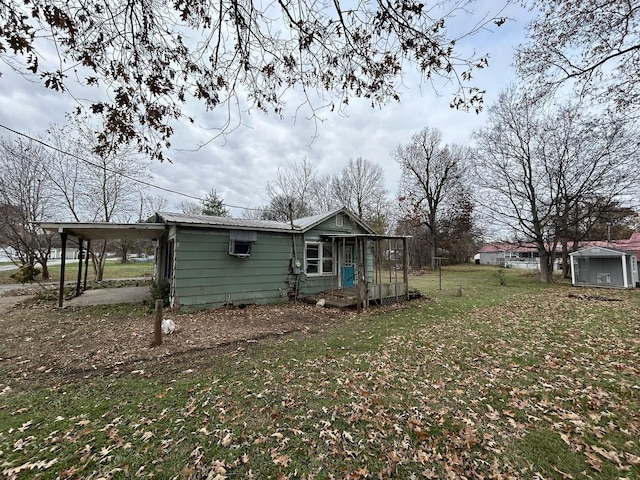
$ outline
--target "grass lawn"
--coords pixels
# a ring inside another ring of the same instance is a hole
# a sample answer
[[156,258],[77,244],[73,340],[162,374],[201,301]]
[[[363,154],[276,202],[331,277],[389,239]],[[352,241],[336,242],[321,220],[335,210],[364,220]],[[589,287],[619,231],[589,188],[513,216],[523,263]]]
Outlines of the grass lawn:
[[[562,282],[549,286],[538,284],[536,277],[523,271],[493,269],[468,265],[410,279],[427,297],[399,308],[371,309],[361,316],[350,314],[324,331],[279,336],[203,353],[209,361],[195,365],[187,354],[173,357],[170,369],[154,361],[118,373],[93,374],[49,365],[45,357],[26,367],[2,352],[14,351],[15,343],[58,342],[57,338],[26,338],[0,330],[0,474],[5,478],[295,478],[516,478],[599,479],[640,478],[640,291],[575,289]],[[0,322],[64,322],[74,314],[95,322],[96,335],[101,335],[101,318],[110,317],[110,329],[119,317],[147,319],[137,306],[92,310],[23,310]]]
[[[153,274],[154,262],[132,262],[124,264],[117,260],[110,260],[106,262],[104,274],[104,280],[139,277],[151,277]],[[72,281],[77,278],[78,270],[78,265],[77,261],[71,261],[65,265],[65,280]],[[14,283],[16,282],[11,276],[16,270],[11,271],[0,271],[0,284]],[[60,265],[49,265],[50,281],[56,282],[59,281],[60,271]],[[92,281],[94,274],[90,264],[87,279]],[[83,273],[84,271],[84,263],[83,265]]]

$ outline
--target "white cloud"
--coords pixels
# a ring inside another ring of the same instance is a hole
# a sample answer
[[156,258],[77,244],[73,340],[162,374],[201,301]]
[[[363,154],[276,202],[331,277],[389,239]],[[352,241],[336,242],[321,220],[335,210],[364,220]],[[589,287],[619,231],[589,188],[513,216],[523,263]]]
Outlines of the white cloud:
[[[266,183],[275,177],[277,167],[307,157],[313,161],[320,173],[338,173],[350,159],[361,156],[381,165],[385,173],[387,188],[392,194],[396,193],[399,173],[390,153],[400,144],[408,142],[412,134],[427,126],[440,128],[445,141],[468,144],[473,130],[481,126],[486,115],[456,111],[449,108],[452,92],[448,86],[436,82],[437,94],[429,83],[421,84],[417,74],[409,74],[402,80],[407,87],[401,91],[401,101],[381,108],[372,108],[366,100],[352,99],[344,115],[326,110],[319,111],[323,120],[317,123],[308,119],[309,108],[297,110],[302,98],[292,91],[282,118],[254,111],[241,117],[244,124],[223,137],[211,140],[216,131],[209,128],[220,126],[227,118],[227,111],[206,112],[191,102],[186,110],[197,118],[193,124],[185,121],[177,125],[169,154],[173,161],[153,164],[154,183],[161,187],[200,197],[214,188],[227,204],[252,207],[267,204]],[[64,113],[74,107],[73,100],[63,94],[48,91],[5,69],[0,80],[0,124],[33,135],[43,131],[52,123],[64,123]],[[514,49],[522,40],[529,13],[515,6],[503,13],[512,19],[503,25],[464,39],[467,51],[490,52],[490,64],[488,69],[476,73],[477,87],[487,90],[485,107],[493,102],[502,88],[513,79],[512,57]],[[183,198],[163,192],[153,192],[167,197],[174,209]],[[495,10],[493,0],[478,3],[478,11]],[[453,27],[464,20],[459,17]]]

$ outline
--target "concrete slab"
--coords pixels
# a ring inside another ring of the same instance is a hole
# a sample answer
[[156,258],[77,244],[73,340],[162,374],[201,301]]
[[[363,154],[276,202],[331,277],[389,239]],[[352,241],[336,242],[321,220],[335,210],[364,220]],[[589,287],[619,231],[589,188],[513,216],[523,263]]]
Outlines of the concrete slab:
[[131,287],[109,288],[87,290],[80,295],[64,302],[64,306],[81,306],[100,305],[126,303],[140,303],[146,299],[150,298],[150,291],[149,286],[139,286],[137,287]]

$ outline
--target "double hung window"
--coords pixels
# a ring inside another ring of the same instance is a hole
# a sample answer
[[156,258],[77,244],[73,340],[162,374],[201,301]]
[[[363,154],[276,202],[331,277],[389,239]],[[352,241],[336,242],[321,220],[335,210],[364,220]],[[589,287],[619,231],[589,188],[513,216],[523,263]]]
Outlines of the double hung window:
[[329,275],[334,272],[333,249],[333,245],[330,243],[316,242],[308,242],[305,246],[305,272],[309,275]]

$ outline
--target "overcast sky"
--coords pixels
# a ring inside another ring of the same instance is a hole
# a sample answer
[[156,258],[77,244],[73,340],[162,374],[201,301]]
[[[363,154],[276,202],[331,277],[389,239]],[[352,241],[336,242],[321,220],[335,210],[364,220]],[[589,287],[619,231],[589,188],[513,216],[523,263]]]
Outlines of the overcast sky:
[[[177,124],[170,153],[172,163],[153,163],[153,184],[200,198],[214,188],[229,206],[256,207],[268,204],[266,189],[267,182],[274,179],[278,165],[285,167],[305,157],[311,160],[319,173],[339,173],[351,158],[363,157],[380,165],[384,170],[387,189],[395,196],[400,174],[391,154],[398,145],[407,143],[413,134],[427,126],[441,129],[445,143],[471,144],[472,131],[483,125],[486,117],[486,108],[494,102],[499,92],[516,78],[512,64],[515,47],[524,40],[525,27],[531,14],[517,6],[509,6],[502,14],[510,19],[503,25],[467,38],[462,45],[468,51],[475,49],[478,54],[489,53],[489,68],[476,73],[474,86],[486,90],[484,113],[453,111],[449,106],[453,93],[450,87],[441,82],[435,84],[437,91],[429,84],[420,84],[419,75],[405,75],[400,102],[373,109],[367,101],[352,100],[344,115],[320,110],[321,122],[309,120],[309,109],[298,109],[301,100],[294,91],[287,99],[288,107],[281,118],[256,111],[242,115],[242,125],[224,137],[213,138],[215,129],[227,115],[225,111],[203,112],[194,107],[195,124]],[[52,92],[11,72],[6,66],[2,66],[0,81],[0,123],[12,129],[33,135],[43,132],[51,123],[65,123],[64,114],[74,106],[68,95]],[[477,3],[475,16],[454,21],[470,25],[488,12],[496,12],[496,0],[485,0]],[[170,209],[176,210],[179,201],[189,199],[157,190],[156,194],[164,196],[169,200]],[[231,208],[233,216],[241,216],[241,209]],[[0,136],[11,137],[9,133],[0,128]]]

